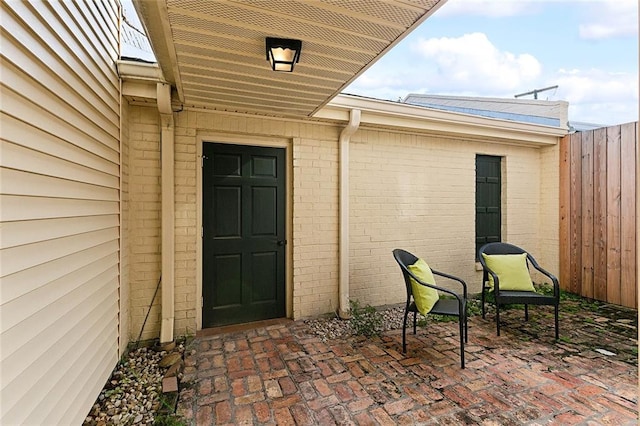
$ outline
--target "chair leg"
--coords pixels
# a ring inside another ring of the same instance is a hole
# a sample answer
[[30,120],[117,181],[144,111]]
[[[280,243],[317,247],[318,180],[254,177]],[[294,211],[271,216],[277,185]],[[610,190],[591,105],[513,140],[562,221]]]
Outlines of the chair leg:
[[402,342],[403,346],[403,353],[406,353],[406,329],[407,323],[408,311],[406,308],[404,313],[403,328]]
[[485,293],[484,282],[483,285],[481,296],[481,302],[482,314],[482,318],[485,319]]
[[465,312],[464,324],[465,332],[465,342],[469,343],[468,342],[468,316]]
[[555,339],[558,340],[559,338],[559,304],[555,304]]
[[414,312],[413,315],[413,334],[415,335],[417,332],[416,326],[417,322],[417,312]]
[[526,303],[524,307],[525,315],[525,321],[528,321],[529,319],[528,310],[528,306]]
[[459,317],[460,344],[461,369],[465,368],[464,352],[465,334],[465,325],[462,324],[465,322],[464,314]]
[[499,312],[500,312],[498,303],[496,303],[496,322],[497,332],[497,336],[500,336],[500,316]]

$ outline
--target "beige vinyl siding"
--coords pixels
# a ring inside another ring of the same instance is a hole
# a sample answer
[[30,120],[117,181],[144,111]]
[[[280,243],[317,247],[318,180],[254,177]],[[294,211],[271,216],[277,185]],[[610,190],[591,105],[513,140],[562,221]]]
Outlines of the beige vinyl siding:
[[118,5],[115,1],[87,2],[16,2],[1,2],[2,24],[2,63],[0,133],[0,345],[1,349],[0,424],[78,424],[82,422],[109,376],[128,340],[127,332],[119,338],[120,234],[121,218],[120,89],[115,65],[118,49]]
[[121,113],[122,117],[121,124],[121,188],[120,243],[120,290],[119,295],[120,305],[119,309],[120,313],[120,330],[119,334],[120,338],[119,352],[120,356],[125,353],[128,343],[139,336],[130,328],[130,256],[129,199],[129,127],[130,129],[129,116],[130,113],[127,101],[123,97],[121,105],[122,107]]

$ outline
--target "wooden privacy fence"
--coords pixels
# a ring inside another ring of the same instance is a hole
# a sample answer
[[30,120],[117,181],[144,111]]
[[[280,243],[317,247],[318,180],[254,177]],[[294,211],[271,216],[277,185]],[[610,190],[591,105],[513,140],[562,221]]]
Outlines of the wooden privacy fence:
[[636,205],[636,166],[638,122],[571,134],[561,139],[560,150],[560,281],[562,289],[585,297],[629,307],[637,307]]

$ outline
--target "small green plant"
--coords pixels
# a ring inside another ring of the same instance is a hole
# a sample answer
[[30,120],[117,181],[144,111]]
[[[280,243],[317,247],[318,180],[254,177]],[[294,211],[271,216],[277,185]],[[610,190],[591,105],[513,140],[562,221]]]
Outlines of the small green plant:
[[370,337],[379,335],[383,327],[383,319],[381,314],[373,307],[367,304],[363,308],[357,300],[349,300],[351,316],[350,325],[356,334]]
[[175,415],[168,415],[163,414],[156,416],[154,420],[153,425],[158,426],[186,426],[186,423],[181,419]]
[[572,343],[572,340],[568,337],[564,336],[560,336],[559,339],[561,342],[568,343]]
[[436,322],[449,322],[458,321],[458,318],[453,316],[447,315],[429,315],[435,323]]
[[481,301],[479,298],[475,297],[473,298],[469,298],[467,301],[467,316],[470,317],[474,316],[481,315],[482,311],[481,305]]

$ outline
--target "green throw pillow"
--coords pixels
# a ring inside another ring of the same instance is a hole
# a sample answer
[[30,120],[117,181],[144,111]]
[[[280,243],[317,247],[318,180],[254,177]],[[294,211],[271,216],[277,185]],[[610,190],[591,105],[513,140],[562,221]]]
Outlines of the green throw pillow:
[[[535,291],[527,266],[526,253],[518,254],[496,255],[488,255],[484,253],[482,255],[488,268],[498,275],[500,290],[521,291]],[[493,277],[489,273],[489,286],[493,291]]]
[[[424,315],[429,313],[439,298],[438,290],[419,284],[414,278],[410,277],[412,292],[418,311]],[[435,279],[431,270],[427,263],[423,259],[419,259],[413,264],[408,266],[408,268],[417,278],[426,283],[433,284],[435,285]]]

